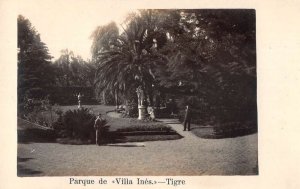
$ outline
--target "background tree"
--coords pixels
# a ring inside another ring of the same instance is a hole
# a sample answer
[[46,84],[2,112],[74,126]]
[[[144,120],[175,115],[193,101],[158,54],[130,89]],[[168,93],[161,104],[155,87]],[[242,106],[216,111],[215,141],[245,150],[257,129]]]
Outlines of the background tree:
[[54,63],[55,72],[56,84],[58,86],[66,87],[75,86],[93,86],[94,80],[94,73],[95,69],[93,64],[84,60],[79,56],[75,56],[73,52],[66,49],[61,51],[61,55]]
[[117,26],[114,22],[112,22],[108,24],[103,26],[98,26],[94,31],[90,37],[93,41],[91,49],[93,59],[92,60],[93,64],[97,67],[97,70],[94,85],[96,98],[103,102],[105,104],[114,104],[114,102],[117,106],[118,101],[116,97],[115,91],[111,84],[109,86],[107,82],[105,82],[100,80],[99,75],[101,71],[99,71],[99,54],[109,50],[115,48],[115,45],[119,42],[117,41],[119,34],[119,30]]
[[[201,119],[219,121],[256,119],[256,54],[255,31],[255,10],[140,10],[129,15],[122,25],[124,32],[117,36],[117,28],[114,24],[97,28],[101,35],[94,35],[93,56],[97,64],[96,83],[98,82],[110,91],[117,91],[125,96],[126,101],[130,99],[129,93],[134,97],[134,92],[137,86],[141,86],[152,104],[153,91],[160,91],[171,94],[183,105],[188,103],[193,104],[197,114]],[[109,28],[114,31],[112,36],[107,34]],[[94,34],[99,34],[95,30]]]
[[162,70],[160,76],[160,84],[170,90],[175,90],[177,94],[182,94],[185,99],[182,99],[183,104],[192,103],[196,109],[200,111],[197,117],[204,117],[209,119],[212,115],[216,116],[218,120],[251,119],[256,119],[256,60],[255,37],[255,14],[254,10],[173,10],[169,11],[164,11],[165,15],[165,20],[162,19],[162,26],[168,33],[168,43],[160,52],[169,57],[167,69]]
[[51,61],[51,57],[45,44],[41,41],[40,36],[33,26],[31,24],[29,20],[20,15],[18,17],[18,82],[18,104],[22,106],[24,102],[24,98],[39,99],[44,98],[48,93],[49,87],[53,85],[54,79],[52,73]]
[[87,61],[83,60],[80,56],[76,55],[71,51],[67,49],[61,51],[61,56],[53,62],[52,66],[55,71],[53,75],[55,79],[55,86],[52,87],[50,98],[52,103],[65,104],[76,104],[78,103],[76,95],[79,93],[84,94],[82,99],[84,103],[95,103],[95,100],[93,91],[94,79],[96,67],[91,61]]

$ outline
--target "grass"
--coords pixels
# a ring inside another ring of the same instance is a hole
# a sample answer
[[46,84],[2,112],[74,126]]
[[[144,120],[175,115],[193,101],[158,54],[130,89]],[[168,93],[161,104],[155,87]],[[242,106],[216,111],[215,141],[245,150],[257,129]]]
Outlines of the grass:
[[[96,114],[101,113],[103,118],[104,118],[108,121],[109,129],[112,132],[116,131],[119,132],[149,131],[169,131],[172,129],[165,124],[160,122],[146,121],[138,120],[135,118],[114,118],[107,115],[107,111],[108,112],[114,111],[115,106],[96,105],[82,105],[86,108],[89,108],[92,113],[96,115]],[[243,124],[237,123],[224,123],[218,126],[214,125],[207,125],[203,126],[196,124],[191,124],[191,131],[197,136],[201,138],[215,138],[213,139],[222,138],[229,138],[251,134],[256,133],[257,131],[257,126],[253,123],[248,123]],[[150,135],[130,136],[126,137],[128,141],[140,141],[142,140],[147,141],[168,139],[169,136],[161,135],[160,137],[157,135],[152,135],[148,134]],[[70,110],[77,109],[76,104],[71,106],[58,106],[64,112]],[[49,118],[50,112],[47,113],[43,113],[44,116]],[[55,118],[58,116],[53,112],[51,117]]]
[[[93,113],[96,114],[101,113],[103,118],[105,118],[108,122],[109,127],[110,125],[110,131],[116,131],[120,129],[129,128],[134,128],[138,129],[143,127],[148,128],[152,127],[153,128],[157,127],[158,128],[168,128],[168,126],[167,125],[160,122],[147,121],[139,120],[135,118],[113,118],[107,115],[106,113],[115,109],[115,106],[95,105],[83,105],[83,107],[88,108],[90,108]],[[64,113],[68,110],[73,109],[72,110],[77,108],[77,106],[60,106],[61,109]]]
[[[114,118],[107,115],[107,112],[113,111],[115,108],[115,106],[95,105],[83,105],[83,107],[90,109],[91,113],[95,114],[101,113],[103,118],[107,120],[109,127],[110,135],[109,133],[107,137],[107,141],[112,143],[117,142],[139,142],[146,141],[169,140],[181,139],[181,136],[177,134],[164,134],[160,133],[155,135],[151,134],[148,135],[144,133],[142,134],[126,136],[127,135],[118,135],[117,132],[124,132],[147,131],[158,131],[169,132],[173,130],[166,124],[160,122],[139,120],[135,118]],[[82,142],[79,140],[70,140],[72,139],[59,139],[57,142],[65,144],[86,144],[86,141]],[[70,106],[59,106],[58,108],[64,112],[69,110],[73,110],[79,108],[75,105]]]
[[108,123],[111,127],[111,131],[124,130],[124,129],[135,130],[140,130],[143,128],[156,128],[154,127],[161,128],[167,128],[168,126],[159,122],[152,122],[139,120],[135,118],[113,118],[106,116],[108,117],[107,119]]
[[118,129],[116,130],[122,132],[141,131],[161,131],[170,132],[172,130],[171,127],[161,123],[157,124],[153,124],[143,125],[132,125],[134,126],[130,125],[130,126]]
[[138,142],[151,141],[155,141],[172,140],[176,140],[182,138],[180,135],[176,134],[177,135],[144,135],[130,136],[126,136],[125,141],[128,142]]
[[[92,113],[96,114],[100,113],[104,116],[106,116],[106,112],[111,111],[113,111],[115,108],[115,106],[111,106],[99,105],[83,105],[83,107],[91,109]],[[77,105],[72,105],[70,106],[59,106],[60,109],[64,112],[68,111],[69,110],[73,110],[78,108]]]

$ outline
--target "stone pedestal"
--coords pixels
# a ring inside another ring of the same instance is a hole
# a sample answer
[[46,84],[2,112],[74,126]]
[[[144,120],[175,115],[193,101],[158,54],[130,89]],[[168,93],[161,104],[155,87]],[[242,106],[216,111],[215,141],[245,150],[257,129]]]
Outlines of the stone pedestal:
[[81,101],[78,101],[78,109],[82,108],[81,107]]
[[82,96],[79,92],[77,96],[78,98],[78,109],[82,108],[81,107],[81,98],[83,95]]
[[147,115],[147,111],[146,106],[145,106],[141,105],[143,106],[138,106],[139,115],[138,119],[141,120],[145,119]]

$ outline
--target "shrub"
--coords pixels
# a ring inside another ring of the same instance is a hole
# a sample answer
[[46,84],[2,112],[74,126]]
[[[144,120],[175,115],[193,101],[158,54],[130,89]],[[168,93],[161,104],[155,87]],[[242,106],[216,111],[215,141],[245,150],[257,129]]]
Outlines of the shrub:
[[47,127],[52,127],[52,123],[53,123],[55,118],[57,117],[55,115],[51,116],[51,112],[47,111],[42,111],[34,110],[34,111],[27,114],[26,119],[31,122]]
[[126,111],[125,111],[128,117],[138,117],[138,106],[136,97],[133,94],[130,99],[127,100],[126,107]]
[[169,109],[167,108],[156,108],[154,109],[155,115],[155,117],[158,118],[172,118],[171,115],[171,113]]
[[27,115],[31,113],[31,112],[44,110],[44,107],[42,106],[43,102],[42,101],[44,100],[36,99],[32,99],[25,97],[23,103],[20,103],[19,110],[20,116],[23,117],[29,116]]
[[51,127],[53,122],[57,119],[57,117],[55,113],[59,108],[56,106],[52,106],[47,96],[46,98],[42,99],[35,99],[25,98],[23,103],[19,104],[18,111],[18,116],[31,122],[48,127]]
[[[79,108],[81,109],[69,110],[61,115],[58,119],[54,124],[54,129],[59,133],[57,134],[61,137],[66,137],[74,139],[87,140],[91,140],[92,142],[95,138],[95,131],[94,127],[95,115],[89,112],[91,111],[87,108]],[[102,121],[103,126],[107,124],[106,120]]]

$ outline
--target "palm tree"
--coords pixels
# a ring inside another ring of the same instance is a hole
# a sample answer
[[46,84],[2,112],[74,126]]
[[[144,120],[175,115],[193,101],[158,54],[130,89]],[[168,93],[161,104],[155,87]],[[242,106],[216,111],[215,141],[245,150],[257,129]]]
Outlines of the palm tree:
[[96,75],[96,80],[95,84],[102,87],[104,89],[108,89],[116,93],[120,93],[124,95],[126,100],[130,100],[130,96],[135,92],[137,87],[140,87],[145,93],[148,98],[151,93],[155,80],[154,67],[158,64],[163,64],[165,59],[156,52],[157,44],[156,37],[165,35],[162,31],[157,30],[153,21],[155,17],[153,17],[151,10],[146,11],[141,11],[138,13],[134,13],[128,16],[128,17],[122,26],[124,32],[114,39],[106,40],[110,42],[109,48],[103,49],[100,52],[96,53],[95,60],[98,64],[98,67]]

